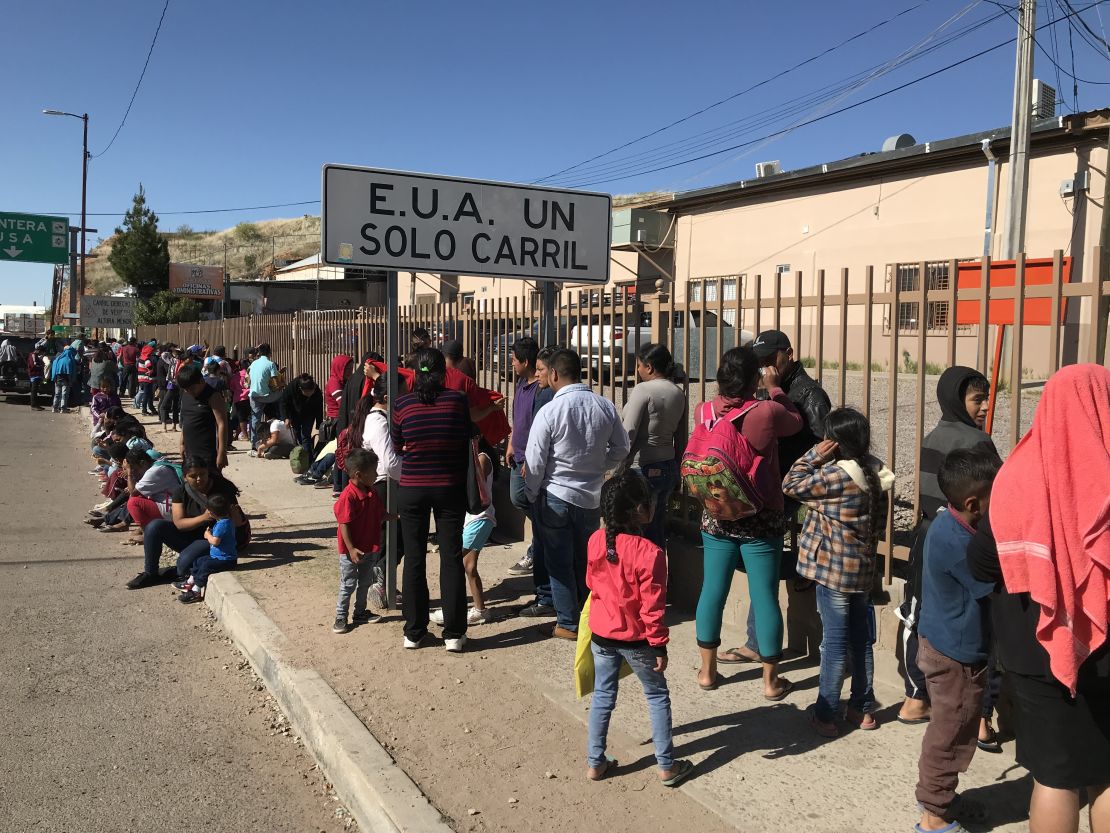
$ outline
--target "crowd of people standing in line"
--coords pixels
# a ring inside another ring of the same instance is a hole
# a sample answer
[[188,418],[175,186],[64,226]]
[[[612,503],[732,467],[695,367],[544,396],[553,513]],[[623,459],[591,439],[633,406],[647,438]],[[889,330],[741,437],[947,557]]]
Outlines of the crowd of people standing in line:
[[[484,598],[478,559],[497,520],[487,496],[502,464],[508,469],[510,499],[532,522],[532,544],[509,574],[532,577],[534,597],[518,615],[545,620],[544,635],[571,641],[588,625],[594,672],[586,773],[593,781],[613,775],[618,763],[604,752],[622,661],[640,678],[649,705],[660,781],[674,787],[694,771],[674,756],[666,666],[667,506],[681,479],[695,477],[706,487],[701,525],[704,576],[695,619],[701,690],[717,689],[720,664],[759,663],[764,698],[776,703],[793,694],[793,683],[779,673],[784,635],[778,583],[789,578],[800,591],[812,588],[823,629],[817,697],[807,716],[815,733],[832,740],[847,726],[878,730],[872,676],[880,545],[895,475],[871,454],[871,425],[853,408],[836,408],[794,355],[785,333],[770,331],[720,357],[717,397],[695,408],[691,437],[688,401],[667,348],[646,344],[636,355],[637,383],[621,412],[582,381],[578,354],[522,336],[510,346],[516,382],[511,417],[497,395],[478,386],[458,344],[432,349],[427,333],[417,333],[400,369],[390,422],[386,363],[381,355],[336,356],[323,389],[306,373],[288,382],[263,343],[240,365],[221,348],[124,345],[114,362],[106,345],[95,347],[89,369],[95,455],[107,499],[88,519],[101,530],[140,526],[145,568],[128,586],[141,587],[173,577],[184,602],[202,599],[208,574],[232,566],[251,536],[234,484],[221,475],[233,439],[246,438],[258,457],[288,456],[299,448],[308,467],[297,482],[333,489],[340,568],[335,633],[374,620],[385,603],[384,535],[397,520],[405,650],[427,646],[430,624],[440,625],[447,651],[465,651],[468,627],[497,618]],[[1095,831],[1110,823],[1110,651],[1106,644],[1110,562],[1105,495],[1110,493],[1110,372],[1093,364],[1066,367],[1047,383],[1030,432],[1004,464],[983,429],[989,384],[976,370],[950,367],[937,382],[942,418],[921,444],[921,520],[915,532],[899,656],[907,685],[899,722],[925,725],[916,796],[922,815],[915,829],[958,832],[962,821],[983,822],[986,808],[957,794],[958,777],[977,752],[1001,749],[991,717],[1001,690],[1012,699],[1019,762],[1033,773],[1032,830],[1075,830],[1085,789]],[[182,433],[182,465],[171,464],[153,452],[142,425],[122,410],[117,389],[134,390],[133,405]],[[733,577],[745,572],[751,601],[747,644],[721,651],[721,621]],[[432,518],[438,547],[441,608],[432,609],[426,567]],[[157,570],[163,545],[180,554],[170,577]],[[385,514],[385,486],[397,484],[398,515]],[[801,522],[797,553],[783,547],[793,519]],[[485,506],[467,500],[473,480],[485,485]],[[1077,470],[1095,479],[1089,494],[1076,485]],[[738,499],[728,484],[737,480],[749,491]],[[133,373],[121,354],[136,346]]]

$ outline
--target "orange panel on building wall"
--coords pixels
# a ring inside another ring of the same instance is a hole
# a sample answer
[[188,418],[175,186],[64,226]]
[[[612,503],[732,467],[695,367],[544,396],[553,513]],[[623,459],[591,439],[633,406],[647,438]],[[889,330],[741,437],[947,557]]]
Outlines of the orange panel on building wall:
[[[1052,298],[1025,299],[1023,306],[1023,324],[1036,326],[1048,326],[1051,322]],[[1027,259],[1025,263],[1025,286],[1043,286],[1053,284],[1053,260],[1049,258]],[[990,265],[990,288],[1014,287],[1015,281],[1016,261],[993,261]],[[975,289],[981,286],[982,264],[979,260],[958,263],[957,289]],[[988,323],[992,325],[1014,325],[1014,299],[990,300],[989,306]],[[980,323],[980,301],[957,301],[956,324],[961,325],[974,325]],[[1072,259],[1066,256],[1062,262],[1061,284],[1069,283]],[[1059,313],[1062,324],[1066,311],[1066,299],[1062,298]]]

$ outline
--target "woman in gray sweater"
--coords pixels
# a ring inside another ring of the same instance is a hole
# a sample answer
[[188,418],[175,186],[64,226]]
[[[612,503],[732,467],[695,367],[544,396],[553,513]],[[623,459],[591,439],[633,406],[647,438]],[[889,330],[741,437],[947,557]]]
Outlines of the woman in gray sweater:
[[636,368],[639,381],[632,390],[623,409],[623,424],[629,436],[631,445],[628,463],[637,467],[649,484],[655,499],[655,510],[651,521],[644,529],[643,535],[665,551],[666,547],[665,517],[669,498],[679,482],[679,462],[687,441],[687,400],[684,392],[673,380],[675,368],[670,351],[663,344],[645,344],[637,352]]

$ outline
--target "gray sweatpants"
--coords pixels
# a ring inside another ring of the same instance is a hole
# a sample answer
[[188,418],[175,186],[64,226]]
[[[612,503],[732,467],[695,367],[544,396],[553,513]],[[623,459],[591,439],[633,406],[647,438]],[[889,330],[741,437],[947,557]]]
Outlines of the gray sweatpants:
[[369,556],[364,556],[361,562],[356,564],[345,554],[341,554],[339,561],[339,589],[336,613],[337,618],[347,619],[351,596],[355,596],[354,609],[354,614],[359,615],[367,609],[367,593],[373,581],[372,563]]

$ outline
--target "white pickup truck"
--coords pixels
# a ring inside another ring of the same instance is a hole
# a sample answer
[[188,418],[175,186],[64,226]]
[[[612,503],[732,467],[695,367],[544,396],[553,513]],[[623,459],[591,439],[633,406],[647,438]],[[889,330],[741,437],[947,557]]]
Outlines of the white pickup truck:
[[581,355],[583,368],[592,368],[593,378],[605,383],[634,373],[636,353],[640,347],[651,342],[651,326],[633,326],[635,319],[631,316],[625,321],[624,316],[605,313],[591,316],[588,323],[571,320],[570,347]]

